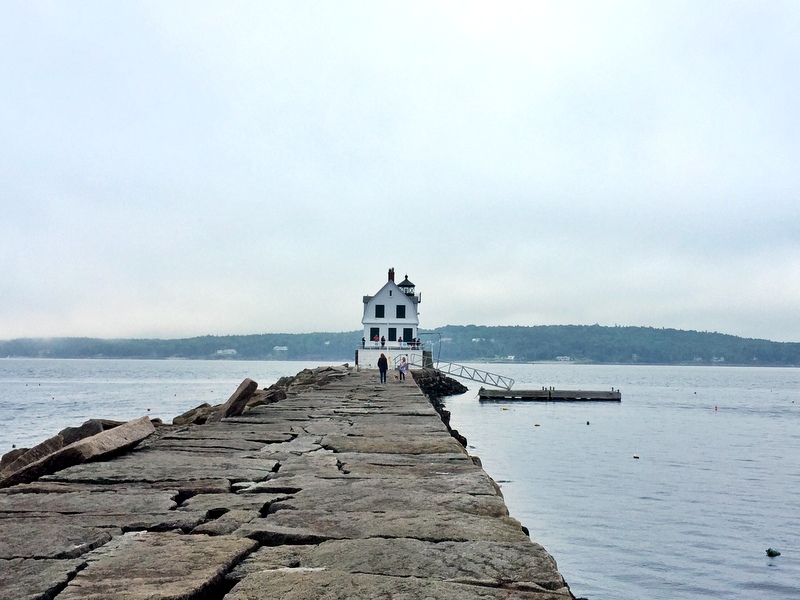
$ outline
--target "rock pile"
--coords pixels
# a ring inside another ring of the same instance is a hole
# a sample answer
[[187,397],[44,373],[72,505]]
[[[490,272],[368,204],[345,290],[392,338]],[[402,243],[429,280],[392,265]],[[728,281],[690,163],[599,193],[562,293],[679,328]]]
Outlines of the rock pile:
[[275,403],[286,398],[289,392],[299,392],[305,389],[320,387],[345,376],[354,370],[346,363],[341,366],[329,366],[306,369],[293,376],[282,377],[275,383],[268,387],[261,390],[256,389],[258,384],[247,378],[225,404],[213,406],[207,403],[202,404],[176,417],[172,421],[173,425],[203,424],[218,421],[225,417],[236,416],[242,414],[247,409],[262,405]]
[[445,375],[438,370],[433,368],[425,368],[423,369],[415,369],[411,371],[413,378],[422,391],[430,398],[432,402],[438,402],[445,397],[466,393],[469,389],[456,380]]
[[450,423],[451,413],[446,408],[442,398],[450,396],[466,393],[469,389],[456,380],[445,375],[433,368],[426,368],[411,371],[413,378],[422,391],[426,395],[444,423],[449,433],[466,448],[468,440],[455,429],[451,428]]

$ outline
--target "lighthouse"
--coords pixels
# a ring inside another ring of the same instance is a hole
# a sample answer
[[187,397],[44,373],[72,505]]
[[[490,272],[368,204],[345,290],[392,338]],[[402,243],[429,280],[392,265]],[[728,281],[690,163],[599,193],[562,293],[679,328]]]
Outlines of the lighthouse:
[[356,364],[362,368],[377,368],[377,361],[382,353],[387,357],[390,367],[399,362],[403,356],[413,365],[422,354],[422,343],[418,341],[419,309],[422,294],[417,294],[415,285],[408,279],[408,274],[400,284],[395,282],[395,269],[390,267],[386,283],[375,294],[363,297],[363,314],[362,318],[363,334],[362,342],[356,354]]

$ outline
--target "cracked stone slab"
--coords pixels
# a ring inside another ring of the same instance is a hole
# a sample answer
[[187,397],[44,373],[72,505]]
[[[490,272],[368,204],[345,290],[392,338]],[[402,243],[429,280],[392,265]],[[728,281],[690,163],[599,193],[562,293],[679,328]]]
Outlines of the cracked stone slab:
[[44,559],[40,560],[30,559],[14,559],[10,560],[0,560],[0,590],[3,598],[18,600],[41,600],[54,597],[77,573],[87,563],[80,559],[60,560]]
[[87,564],[58,596],[58,600],[145,600],[201,598],[215,590],[224,579],[226,573],[257,546],[254,541],[226,536],[186,535],[168,533],[135,532],[120,536],[104,547],[86,556]]
[[235,534],[263,541],[277,529],[297,529],[321,539],[336,539],[382,537],[400,538],[407,537],[430,541],[457,541],[480,540],[503,542],[520,542],[529,540],[518,521],[510,517],[484,517],[476,515],[429,510],[425,511],[347,512],[344,507],[338,512],[321,512],[305,510],[280,510],[264,518],[245,524]]
[[290,431],[291,427],[280,423],[271,423],[267,425],[248,425],[224,421],[219,423],[190,426],[175,432],[165,435],[159,443],[177,440],[222,440],[239,439],[262,444],[277,443],[289,441],[294,437]]
[[29,558],[39,558],[61,559],[76,558],[107,543],[119,530],[115,528],[88,526],[72,523],[66,523],[64,517],[40,517],[9,519],[0,520],[0,559]]
[[247,577],[239,583],[225,596],[225,600],[307,600],[311,598],[322,600],[336,600],[348,598],[384,598],[394,600],[416,600],[432,598],[439,600],[492,600],[499,599],[540,600],[565,600],[573,597],[568,593],[564,593],[526,589],[522,586],[511,586],[500,588],[410,577],[401,578],[367,574],[354,574],[333,570],[319,570],[296,568],[261,572]]
[[265,446],[261,449],[262,454],[275,453],[280,453],[293,454],[297,455],[314,452],[322,449],[321,444],[322,436],[300,435],[289,441],[281,443],[276,443]]
[[164,437],[155,447],[159,450],[173,449],[181,451],[192,450],[192,451],[210,453],[235,453],[243,451],[259,451],[264,447],[264,443],[234,438],[223,439],[215,438],[194,439],[190,438],[178,439]]
[[[335,472],[331,464],[327,469],[314,468],[311,464],[285,462],[277,473],[271,475],[263,485],[267,488],[272,487],[291,486],[303,489],[325,488],[332,479],[355,479],[370,480],[387,487],[415,487],[430,494],[458,493],[476,495],[500,495],[494,482],[486,473],[473,465],[469,470],[457,470],[453,472],[445,467],[421,465],[416,467],[400,468],[389,465],[366,472],[361,471],[350,462],[341,462],[341,469],[337,467]],[[338,455],[332,455],[338,459]]]
[[219,517],[201,524],[191,530],[191,534],[206,534],[211,536],[215,536],[231,534],[244,524],[260,518],[260,512],[256,510],[233,509],[225,513]]
[[179,496],[187,497],[199,494],[229,493],[232,489],[229,479],[213,478],[201,479],[171,482],[167,481],[154,482],[141,485],[135,483],[130,485],[122,484],[110,486],[101,482],[67,482],[42,480],[26,484],[21,484],[13,487],[0,490],[0,495],[39,494],[62,494],[78,492],[95,493],[118,493],[131,494],[135,493],[144,494],[165,492],[172,498]]
[[383,436],[352,436],[330,435],[323,437],[322,446],[337,452],[401,453],[408,454],[427,454],[463,452],[463,447],[451,436],[442,434],[410,437],[386,432]]
[[462,452],[447,454],[437,454],[421,455],[394,453],[392,454],[378,453],[338,452],[334,454],[342,465],[354,476],[375,478],[382,477],[396,478],[403,477],[439,477],[443,475],[453,475],[459,473],[476,473],[476,467],[471,458]]
[[371,538],[372,539],[327,541],[318,545],[266,547],[259,549],[234,569],[229,578],[240,580],[251,574],[271,569],[294,568],[323,569],[397,577],[412,577],[454,581],[490,586],[509,581],[524,583],[527,587],[563,593],[569,588],[559,572],[554,559],[539,545],[532,542],[504,543],[480,541],[432,543],[414,539],[402,538],[391,539]]
[[340,462],[335,454],[322,448],[299,455],[295,453],[261,453],[265,458],[279,462],[281,466],[275,474],[270,474],[270,479],[274,479],[280,476],[287,477],[302,475],[321,478],[332,477],[340,477],[347,474],[340,469]]
[[50,481],[78,482],[126,483],[137,482],[141,483],[174,482],[208,479],[215,475],[223,475],[232,481],[263,480],[275,469],[277,462],[263,459],[259,460],[238,455],[211,455],[202,453],[162,450],[152,447],[121,456],[112,461],[99,463],[91,463],[75,466],[45,478]]
[[137,514],[155,514],[170,511],[176,507],[172,492],[155,490],[135,489],[128,489],[100,491],[66,491],[62,493],[42,493],[0,494],[0,520],[11,517],[15,518],[26,513],[54,513],[92,515]]
[[270,426],[279,423],[285,426],[290,424],[301,425],[307,423],[314,418],[314,409],[307,406],[294,408],[286,408],[282,406],[284,401],[274,404],[255,407],[239,416],[227,418],[222,424],[230,425],[251,426],[262,425]]
[[[358,429],[371,430],[381,429],[383,431],[394,428],[410,429],[416,432],[422,432],[439,433],[447,429],[440,419],[436,417],[435,409],[426,408],[424,412],[418,411],[411,412],[406,410],[390,412],[378,408],[374,411],[360,412],[358,420],[353,422],[353,426]],[[310,424],[314,427],[325,424],[317,420]]]
[[177,512],[205,513],[210,512],[223,512],[227,510],[252,510],[259,511],[275,501],[287,499],[287,494],[254,494],[226,493],[224,494],[198,494],[186,500],[178,507]]
[[432,494],[418,485],[416,481],[402,479],[396,480],[328,479],[323,486],[320,481],[315,481],[313,486],[308,486],[284,500],[278,500],[271,505],[270,512],[285,509],[308,510],[334,512],[344,507],[349,512],[412,511],[424,512],[430,510],[459,512],[494,517],[508,516],[508,510],[502,498],[494,493],[478,494],[461,493],[455,486],[451,493]]

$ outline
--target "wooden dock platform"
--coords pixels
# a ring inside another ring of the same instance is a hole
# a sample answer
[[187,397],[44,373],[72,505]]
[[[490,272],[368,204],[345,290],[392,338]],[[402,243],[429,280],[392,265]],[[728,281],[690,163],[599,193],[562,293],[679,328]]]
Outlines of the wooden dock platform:
[[551,402],[559,401],[578,402],[621,402],[621,391],[613,389],[609,391],[579,390],[561,390],[550,388],[535,390],[524,390],[486,389],[481,387],[479,391],[479,401],[528,401]]

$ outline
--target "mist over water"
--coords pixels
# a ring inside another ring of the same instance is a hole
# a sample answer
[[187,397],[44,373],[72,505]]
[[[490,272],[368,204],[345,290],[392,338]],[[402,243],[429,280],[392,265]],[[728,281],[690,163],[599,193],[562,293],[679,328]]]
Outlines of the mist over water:
[[[482,458],[484,469],[499,483],[510,511],[554,557],[575,595],[595,600],[724,598],[729,599],[800,598],[800,369],[719,367],[586,366],[570,364],[469,364],[516,379],[516,388],[622,389],[622,403],[480,403],[477,398],[478,383],[468,382],[469,393],[446,399],[453,426],[469,439],[469,452]],[[171,422],[173,417],[204,402],[223,403],[246,376],[256,380],[261,388],[320,362],[89,360],[0,359],[0,452],[37,443],[65,428],[93,418],[125,420],[147,415]],[[768,559],[765,549],[778,548],[783,555]]]

